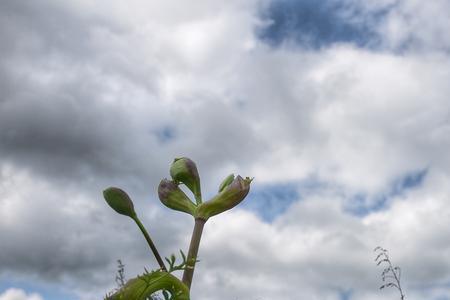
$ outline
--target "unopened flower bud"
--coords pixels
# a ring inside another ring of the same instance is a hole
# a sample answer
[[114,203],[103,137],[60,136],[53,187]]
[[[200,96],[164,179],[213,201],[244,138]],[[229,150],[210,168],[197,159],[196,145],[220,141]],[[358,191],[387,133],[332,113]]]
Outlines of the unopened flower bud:
[[170,174],[173,180],[177,182],[180,182],[186,185],[193,193],[198,204],[201,202],[201,194],[200,179],[199,174],[197,168],[195,164],[191,159],[184,157],[180,158],[176,158],[172,164],[170,168]]
[[196,218],[207,220],[208,218],[221,213],[232,208],[237,205],[245,198],[248,193],[250,189],[250,184],[252,180],[248,177],[244,179],[239,175],[218,194],[210,200],[198,206],[196,213]]
[[163,179],[160,183],[158,189],[158,195],[161,202],[166,206],[170,208],[175,210],[185,212],[194,215],[196,207],[188,197],[179,187],[176,183],[172,181],[167,179]]
[[134,218],[136,215],[134,208],[133,202],[132,201],[125,191],[115,187],[110,187],[103,191],[103,195],[106,201],[109,205],[112,208],[118,213],[124,215]]
[[227,176],[222,182],[219,187],[218,193],[219,191],[219,193],[226,187],[230,184],[231,184],[235,177],[234,174],[231,174]]

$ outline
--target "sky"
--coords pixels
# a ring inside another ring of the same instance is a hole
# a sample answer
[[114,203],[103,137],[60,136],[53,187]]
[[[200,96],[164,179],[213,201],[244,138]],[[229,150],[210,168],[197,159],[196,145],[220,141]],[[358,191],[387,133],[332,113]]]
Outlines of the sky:
[[188,156],[198,165],[205,200],[214,196],[222,179],[231,173],[254,177],[248,197],[237,208],[210,219],[205,227],[190,296],[196,300],[266,300],[270,299],[351,300],[399,299],[396,289],[379,290],[382,268],[374,263],[376,245],[388,249],[394,265],[402,267],[402,284],[407,299],[450,300],[450,78],[450,2],[446,0],[421,1],[417,0],[272,0],[125,1],[51,0],[27,1],[5,0],[0,2],[0,234],[0,300],[95,300],[114,289],[118,258],[124,263],[127,279],[157,266],[136,226],[130,220],[112,211],[101,196],[104,189],[114,185],[127,191],[135,203],[136,210],[164,257],[183,249],[186,253],[194,221],[189,215],[169,210],[159,202],[156,191],[160,180],[169,176],[169,166],[175,157]]

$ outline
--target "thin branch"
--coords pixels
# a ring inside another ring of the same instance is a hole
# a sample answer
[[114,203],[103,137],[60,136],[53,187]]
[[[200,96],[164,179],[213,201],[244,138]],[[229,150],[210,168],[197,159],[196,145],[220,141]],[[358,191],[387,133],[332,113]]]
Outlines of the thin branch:
[[381,286],[380,289],[383,289],[387,287],[395,287],[399,291],[401,300],[404,300],[405,296],[401,287],[400,281],[401,275],[401,269],[397,266],[393,267],[388,254],[387,250],[381,247],[376,247],[373,251],[380,251],[375,260],[378,265],[385,263],[389,266],[385,268],[381,274],[382,281],[385,282],[387,278],[392,280],[395,282],[389,282]]
[[161,257],[156,247],[150,237],[147,231],[143,225],[137,217],[137,216],[132,219],[136,222],[136,223],[140,229],[144,236],[149,246],[159,265],[161,269],[162,270],[167,272],[167,270]]

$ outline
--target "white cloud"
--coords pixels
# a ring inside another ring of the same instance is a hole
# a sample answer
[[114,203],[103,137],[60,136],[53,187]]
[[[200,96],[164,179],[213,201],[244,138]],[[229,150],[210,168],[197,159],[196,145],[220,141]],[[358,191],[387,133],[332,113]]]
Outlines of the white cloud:
[[248,99],[249,113],[256,116],[251,121],[257,132],[267,143],[268,151],[254,165],[258,179],[302,179],[311,172],[329,181],[335,181],[350,188],[373,192],[382,188],[392,179],[417,169],[423,169],[430,165],[440,166],[449,164],[444,158],[437,163],[432,159],[443,156],[430,155],[430,152],[441,151],[449,142],[446,134],[448,127],[448,110],[443,108],[447,100],[448,63],[444,57],[406,57],[375,53],[365,50],[339,46],[313,54],[293,53],[288,50],[275,53],[263,50],[252,56],[242,72],[245,76],[232,90]]
[[0,300],[43,300],[43,298],[38,294],[34,293],[28,294],[24,291],[20,289],[13,288],[9,288],[4,292],[0,295]]
[[381,37],[381,45],[391,50],[402,52],[419,52],[424,53],[437,51],[438,52],[447,52],[450,46],[450,39],[446,31],[449,26],[450,4],[445,0],[437,0],[430,3],[416,0],[400,0],[366,1],[362,2],[350,0],[354,5],[369,14],[377,11],[381,13],[382,20],[376,28]]
[[[355,299],[374,299],[391,295],[394,299],[396,291],[379,291],[378,286],[382,285],[380,275],[383,268],[375,265],[373,248],[379,244],[389,249],[393,263],[403,269],[402,281],[404,290],[410,299],[420,299],[427,295],[448,295],[449,291],[443,288],[450,278],[448,262],[450,263],[448,234],[450,210],[447,203],[450,192],[445,184],[449,179],[448,175],[432,174],[423,187],[395,199],[391,208],[362,218],[352,217],[342,211],[342,200],[328,192],[305,199],[295,204],[271,225],[263,222],[250,213],[239,211],[213,219],[206,227],[193,292],[200,299],[226,299],[231,297],[263,299],[297,299],[308,296],[314,299],[337,299],[339,291],[351,290]],[[202,282],[211,288],[201,287]]]

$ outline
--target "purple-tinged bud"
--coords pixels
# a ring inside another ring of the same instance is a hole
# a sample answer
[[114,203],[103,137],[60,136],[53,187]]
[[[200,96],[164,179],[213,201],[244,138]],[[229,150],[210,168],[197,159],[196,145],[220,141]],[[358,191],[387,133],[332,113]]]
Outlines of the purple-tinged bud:
[[158,189],[158,195],[161,202],[166,206],[172,209],[179,211],[185,212],[189,214],[194,215],[196,207],[188,197],[179,187],[175,182],[167,179],[163,179],[160,183]]
[[195,197],[197,204],[201,203],[201,194],[200,179],[198,171],[195,163],[191,159],[184,157],[180,158],[176,158],[172,164],[170,168],[170,174],[173,180],[184,184],[191,190]]
[[196,218],[207,220],[208,218],[221,213],[234,207],[244,200],[248,193],[250,189],[250,183],[253,180],[247,177],[244,179],[238,175],[230,184],[224,187],[222,191],[210,200],[198,206],[196,213]]
[[134,208],[133,202],[132,201],[125,191],[115,187],[111,187],[103,190],[103,195],[106,201],[109,205],[112,208],[118,213],[124,215],[134,218],[136,215]]

